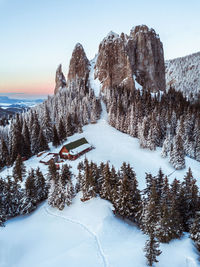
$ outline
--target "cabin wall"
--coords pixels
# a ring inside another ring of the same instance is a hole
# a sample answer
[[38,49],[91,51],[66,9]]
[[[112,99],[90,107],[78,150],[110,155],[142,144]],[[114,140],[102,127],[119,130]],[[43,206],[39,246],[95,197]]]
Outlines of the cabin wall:
[[68,153],[68,151],[64,146],[59,153],[60,157],[60,158],[67,159],[68,159],[68,156],[67,155],[63,155],[63,153]]

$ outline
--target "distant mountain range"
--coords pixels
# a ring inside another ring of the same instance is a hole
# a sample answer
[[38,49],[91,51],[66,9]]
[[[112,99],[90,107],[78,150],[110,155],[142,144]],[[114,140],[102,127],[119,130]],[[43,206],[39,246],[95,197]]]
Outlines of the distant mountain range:
[[0,96],[0,117],[4,116],[8,116],[13,114],[17,112],[21,112],[24,110],[26,110],[44,101],[44,99],[22,99],[10,98],[7,96]]

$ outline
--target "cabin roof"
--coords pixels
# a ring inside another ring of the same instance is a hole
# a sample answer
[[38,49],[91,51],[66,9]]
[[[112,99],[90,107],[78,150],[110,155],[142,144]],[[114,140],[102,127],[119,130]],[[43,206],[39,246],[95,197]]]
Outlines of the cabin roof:
[[74,149],[85,144],[88,144],[88,141],[84,138],[80,138],[82,139],[79,139],[73,142],[67,144],[62,147],[64,147],[69,151]]
[[47,163],[55,157],[51,154],[49,154],[47,155],[41,159],[41,162],[43,162]]

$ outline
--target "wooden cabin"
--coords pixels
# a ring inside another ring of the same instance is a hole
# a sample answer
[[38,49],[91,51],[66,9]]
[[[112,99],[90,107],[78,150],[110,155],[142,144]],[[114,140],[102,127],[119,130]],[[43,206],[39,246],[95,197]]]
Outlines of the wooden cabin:
[[77,158],[91,150],[93,148],[84,137],[73,142],[67,144],[63,146],[59,153],[60,157],[60,158],[72,160],[78,159]]
[[56,163],[58,160],[59,154],[55,153],[49,153],[43,157],[40,161],[40,163],[42,163],[46,165],[49,165],[51,161],[52,162]]

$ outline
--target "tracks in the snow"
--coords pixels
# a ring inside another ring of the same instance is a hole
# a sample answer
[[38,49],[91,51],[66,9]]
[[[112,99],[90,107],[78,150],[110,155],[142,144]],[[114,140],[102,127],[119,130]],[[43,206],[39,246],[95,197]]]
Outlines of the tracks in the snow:
[[45,212],[50,215],[56,217],[60,218],[66,221],[80,226],[81,227],[90,234],[94,238],[97,245],[97,247],[99,254],[101,257],[103,262],[103,266],[105,267],[109,267],[107,260],[102,248],[99,240],[97,235],[88,228],[88,227],[81,223],[72,219],[66,217],[61,215],[55,214],[53,212],[49,211],[49,210],[45,204],[44,208]]

